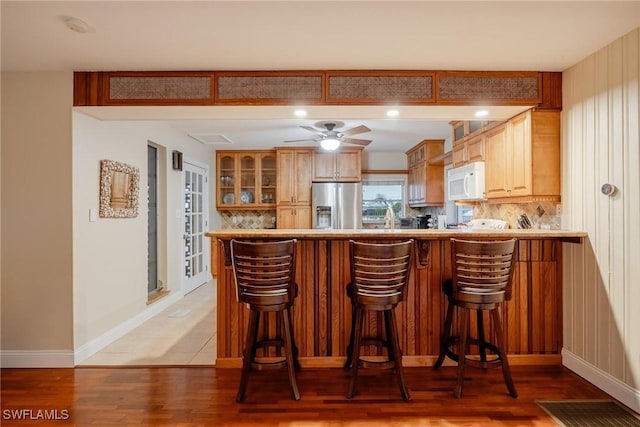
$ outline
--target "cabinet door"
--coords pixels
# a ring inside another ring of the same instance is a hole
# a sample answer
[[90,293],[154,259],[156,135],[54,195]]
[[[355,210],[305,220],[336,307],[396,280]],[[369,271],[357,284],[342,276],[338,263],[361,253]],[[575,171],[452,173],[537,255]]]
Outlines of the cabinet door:
[[[295,183],[295,150],[278,150],[276,155],[277,163],[277,184],[276,193],[278,206],[285,205],[289,205],[294,203]],[[281,223],[279,219],[277,223]]]
[[361,150],[348,149],[335,152],[326,152],[316,151],[313,155],[313,181],[322,182],[331,182],[335,181],[346,182],[361,182]]
[[312,227],[311,220],[311,210],[312,210],[311,206],[296,206],[294,209],[294,220],[295,228],[300,229],[309,229]]
[[426,202],[426,162],[419,162],[409,170],[409,183],[410,199],[409,204],[413,206],[424,206]]
[[235,185],[237,181],[236,161],[236,157],[235,153],[218,153],[217,158],[217,207],[228,207],[238,203],[239,196],[235,190]]
[[353,151],[343,151],[336,154],[336,173],[339,180],[343,182],[361,182],[361,150]]
[[465,143],[466,149],[467,161],[470,163],[485,160],[485,135],[480,135],[470,139]]
[[527,196],[532,194],[532,166],[530,118],[527,113],[512,119],[509,123],[509,142],[510,153],[508,153],[510,158],[509,184],[510,196]]
[[259,156],[260,172],[260,199],[255,202],[265,205],[275,205],[276,201],[276,189],[277,177],[276,158],[275,153],[271,154],[263,154]]
[[307,229],[311,228],[311,206],[286,206],[277,208],[277,229]]
[[276,224],[278,229],[290,229],[295,228],[295,219],[293,213],[293,206],[285,206],[283,207],[277,207],[277,222]]
[[335,152],[318,152],[313,152],[313,180],[321,182],[331,182],[336,180]]
[[507,197],[509,194],[508,190],[507,175],[509,169],[507,153],[507,129],[506,125],[501,125],[486,133],[485,148],[485,193],[487,198],[492,198]]
[[239,199],[236,199],[236,203],[240,203],[242,205],[253,204],[257,203],[256,196],[256,171],[257,173],[256,164],[256,155],[253,153],[241,153],[237,155],[239,160],[240,185],[239,190]]
[[297,150],[294,157],[295,159],[293,166],[294,168],[293,172],[295,181],[294,203],[311,205],[312,166],[312,150]]
[[463,142],[457,142],[453,144],[452,153],[452,167],[458,167],[463,165],[467,163],[467,145]]

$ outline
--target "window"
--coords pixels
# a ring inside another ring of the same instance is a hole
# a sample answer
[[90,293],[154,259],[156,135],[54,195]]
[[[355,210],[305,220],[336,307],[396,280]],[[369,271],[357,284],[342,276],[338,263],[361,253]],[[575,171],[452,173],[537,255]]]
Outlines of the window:
[[386,213],[387,207],[391,206],[397,218],[405,215],[406,187],[406,175],[396,174],[390,174],[388,175],[368,175],[363,177],[362,185],[363,197],[363,207],[362,212],[363,218],[363,222],[383,221]]

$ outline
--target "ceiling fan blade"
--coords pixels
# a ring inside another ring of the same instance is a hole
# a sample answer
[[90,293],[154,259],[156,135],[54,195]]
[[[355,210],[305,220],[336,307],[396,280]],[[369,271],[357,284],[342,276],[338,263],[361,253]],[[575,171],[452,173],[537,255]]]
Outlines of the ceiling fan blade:
[[314,139],[306,138],[308,139],[287,140],[283,141],[284,143],[299,142],[304,142],[308,141],[315,142],[318,140]]
[[321,136],[323,135],[323,132],[319,130],[309,126],[299,126],[302,128],[318,135]]
[[359,145],[364,146],[365,146],[371,143],[373,141],[371,140],[360,139],[354,138],[344,138],[342,141],[342,142]]
[[362,133],[369,132],[370,130],[367,126],[361,125],[341,132],[343,135],[348,136]]

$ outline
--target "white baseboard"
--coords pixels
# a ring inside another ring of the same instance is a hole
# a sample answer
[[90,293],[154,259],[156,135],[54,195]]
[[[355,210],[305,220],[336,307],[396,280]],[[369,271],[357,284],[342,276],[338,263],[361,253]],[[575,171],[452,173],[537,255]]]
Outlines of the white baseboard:
[[70,368],[74,367],[74,353],[70,350],[15,350],[2,350],[0,353],[0,366],[3,368]]
[[75,352],[75,365],[78,365],[103,348],[120,338],[151,318],[183,298],[182,292],[173,292],[150,305],[142,312],[130,319],[113,328],[105,333],[80,347]]
[[150,305],[142,312],[82,346],[75,351],[68,350],[0,350],[0,367],[5,368],[72,368],[88,358],[100,350],[126,334],[149,319],[183,298],[182,292],[174,292]]
[[640,390],[636,390],[597,367],[587,362],[566,349],[562,349],[562,361],[563,365],[585,379],[634,411],[640,414]]

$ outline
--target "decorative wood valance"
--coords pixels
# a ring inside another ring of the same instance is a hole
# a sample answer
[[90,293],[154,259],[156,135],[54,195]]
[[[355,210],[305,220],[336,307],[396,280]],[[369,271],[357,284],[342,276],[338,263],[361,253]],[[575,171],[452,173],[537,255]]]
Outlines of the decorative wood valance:
[[225,72],[207,71],[197,72],[187,71],[145,72],[139,71],[117,72],[74,72],[74,106],[163,105],[416,105],[519,105],[555,109],[562,109],[562,74],[558,72],[421,71],[352,71],[247,71]]

